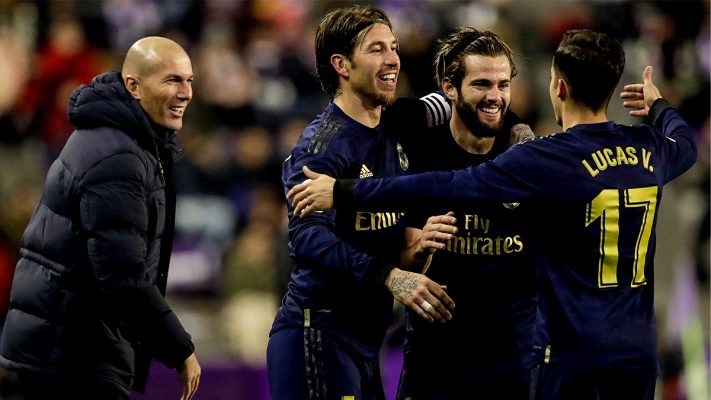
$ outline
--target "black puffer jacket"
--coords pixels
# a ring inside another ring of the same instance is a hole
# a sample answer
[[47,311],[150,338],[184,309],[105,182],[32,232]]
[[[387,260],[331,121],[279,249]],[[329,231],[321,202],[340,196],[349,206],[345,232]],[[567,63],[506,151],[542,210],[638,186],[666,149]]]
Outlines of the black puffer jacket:
[[131,387],[140,391],[147,372],[148,357],[155,358],[171,368],[179,366],[195,349],[190,338],[163,298],[174,229],[175,195],[168,175],[173,161],[182,151],[173,132],[166,132],[155,127],[137,102],[129,94],[123,85],[120,73],[114,72],[97,76],[88,87],[83,85],[72,94],[69,104],[69,119],[77,128],[48,172],[42,197],[23,236],[23,244],[12,287],[11,304],[0,345],[0,364],[11,370],[63,374],[110,382],[128,392]]

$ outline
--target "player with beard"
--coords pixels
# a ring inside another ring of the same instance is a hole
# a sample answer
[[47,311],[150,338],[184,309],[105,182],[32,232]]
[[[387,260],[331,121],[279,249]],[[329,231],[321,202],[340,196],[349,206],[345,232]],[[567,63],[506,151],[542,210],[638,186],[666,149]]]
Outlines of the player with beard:
[[[450,203],[445,206],[428,204],[426,208],[406,213],[411,237],[418,237],[416,227],[422,227],[427,215],[443,214],[452,210],[457,220],[458,235],[446,244],[446,248],[433,254],[427,272],[430,278],[448,287],[447,292],[457,304],[452,320],[445,324],[427,324],[408,312],[404,362],[397,399],[528,399],[529,394],[533,324],[535,316],[535,273],[528,249],[529,237],[520,220],[527,211],[523,204],[495,202]],[[402,138],[405,151],[409,154],[411,173],[459,169],[491,160],[509,148],[512,141],[520,138],[510,128],[515,125],[532,138],[533,133],[509,110],[512,78],[517,74],[511,50],[497,34],[464,27],[456,30],[442,40],[434,61],[436,79],[453,109],[450,123],[418,132],[410,132]]]
[[[404,244],[404,224],[399,222],[402,213],[355,209],[349,209],[315,214],[307,218],[299,218],[289,206],[289,245],[294,266],[287,292],[273,323],[267,351],[267,363],[273,400],[328,399],[385,399],[379,368],[379,351],[392,316],[393,296],[428,321],[444,322],[452,317],[449,311],[454,305],[444,289],[424,275],[400,269],[400,250]],[[333,99],[324,111],[304,130],[291,154],[284,163],[282,177],[285,191],[305,179],[302,167],[307,164],[317,171],[344,178],[388,177],[402,175],[408,166],[402,147],[386,133],[381,120],[382,108],[394,103],[396,84],[400,66],[397,41],[387,16],[375,7],[354,6],[335,10],[323,18],[316,32],[316,50],[317,72],[324,90]],[[423,254],[428,235],[438,233],[434,231],[425,233],[412,252]],[[420,306],[424,301],[434,305],[425,309]],[[406,129],[409,120],[405,119],[401,127]]]

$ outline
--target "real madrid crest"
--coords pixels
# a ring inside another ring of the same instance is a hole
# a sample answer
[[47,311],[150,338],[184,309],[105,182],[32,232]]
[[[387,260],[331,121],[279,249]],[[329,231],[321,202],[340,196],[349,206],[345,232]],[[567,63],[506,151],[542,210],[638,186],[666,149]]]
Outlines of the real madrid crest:
[[396,146],[398,154],[400,166],[403,171],[406,171],[409,167],[409,161],[405,153],[401,144],[397,143],[397,146]]

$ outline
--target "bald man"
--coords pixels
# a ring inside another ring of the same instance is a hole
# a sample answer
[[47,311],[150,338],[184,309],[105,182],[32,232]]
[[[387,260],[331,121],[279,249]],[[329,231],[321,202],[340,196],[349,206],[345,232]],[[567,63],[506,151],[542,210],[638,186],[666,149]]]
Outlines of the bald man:
[[174,132],[182,128],[184,112],[192,97],[193,72],[190,59],[182,47],[173,41],[162,37],[147,37],[136,42],[127,52],[122,71],[102,74],[75,90],[69,99],[68,120],[77,127],[48,172],[42,197],[26,229],[14,278],[9,311],[0,344],[0,365],[17,373],[24,400],[77,398],[109,400],[129,399],[131,390],[144,391],[150,359],[154,359],[177,371],[183,386],[182,400],[192,399],[198,386],[201,371],[191,338],[164,299],[174,229],[175,195],[170,173],[174,160],[181,156],[182,149]]

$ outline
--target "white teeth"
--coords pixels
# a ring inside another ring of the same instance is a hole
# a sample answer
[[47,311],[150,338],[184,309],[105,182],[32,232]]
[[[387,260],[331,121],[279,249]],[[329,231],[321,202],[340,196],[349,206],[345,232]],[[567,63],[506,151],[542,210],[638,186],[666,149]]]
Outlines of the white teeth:
[[498,107],[481,107],[481,110],[487,113],[497,113],[499,109]]
[[385,74],[380,77],[381,80],[394,80],[396,75],[393,73],[389,73],[391,74]]
[[181,107],[169,107],[170,110],[175,112],[180,113],[182,114],[183,110],[183,108]]

